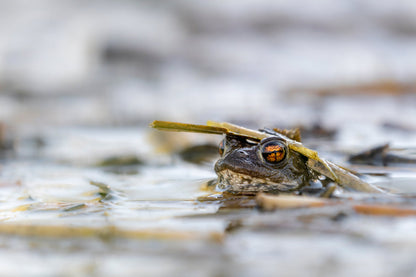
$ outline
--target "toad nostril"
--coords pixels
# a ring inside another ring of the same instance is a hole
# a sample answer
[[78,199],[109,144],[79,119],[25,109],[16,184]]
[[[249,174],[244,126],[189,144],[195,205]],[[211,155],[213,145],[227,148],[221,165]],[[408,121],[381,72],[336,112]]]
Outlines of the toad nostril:
[[248,155],[248,153],[246,151],[242,150],[236,150],[235,153],[237,157],[244,157]]

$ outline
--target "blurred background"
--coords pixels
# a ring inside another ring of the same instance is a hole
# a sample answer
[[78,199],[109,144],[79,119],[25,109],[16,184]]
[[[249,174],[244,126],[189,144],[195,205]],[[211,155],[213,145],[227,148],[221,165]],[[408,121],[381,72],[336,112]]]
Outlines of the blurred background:
[[[150,134],[148,124],[155,119],[203,124],[208,120],[227,121],[249,127],[302,127],[306,146],[317,149],[323,157],[349,166],[348,155],[389,142],[394,149],[416,156],[416,2],[412,0],[383,1],[327,0],[306,1],[222,0],[197,1],[185,0],[60,0],[0,0],[0,268],[5,276],[276,276],[276,272],[289,276],[415,276],[416,223],[413,218],[364,216],[355,214],[347,202],[344,206],[263,213],[255,208],[254,198],[243,201],[200,201],[208,192],[201,189],[203,182],[216,177],[213,167],[220,137]],[[415,208],[415,164],[404,168],[369,163],[353,169],[367,174],[368,182],[407,194],[400,198],[383,198],[379,201],[404,203]],[[207,144],[209,151],[192,160],[196,144]],[[164,154],[154,154],[163,147]]]
[[416,107],[415,92],[416,58],[416,4],[412,0],[390,1],[293,1],[193,1],[181,0],[135,1],[129,0],[113,1],[37,0],[0,1],[0,120],[12,126],[103,125],[107,126],[134,125],[145,126],[154,119],[204,123],[207,119],[255,125],[284,125],[309,124],[319,122],[329,126],[365,121],[369,124],[394,124],[415,129]]

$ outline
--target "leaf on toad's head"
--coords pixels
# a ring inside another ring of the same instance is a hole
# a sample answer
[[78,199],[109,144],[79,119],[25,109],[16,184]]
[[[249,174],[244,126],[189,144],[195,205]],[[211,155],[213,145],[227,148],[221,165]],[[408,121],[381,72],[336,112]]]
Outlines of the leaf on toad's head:
[[268,134],[253,130],[229,123],[223,122],[221,123],[212,121],[208,121],[206,125],[189,124],[183,123],[164,121],[156,121],[158,120],[152,122],[149,126],[153,128],[166,131],[187,132],[191,132],[211,134],[228,134],[236,136],[242,137],[256,141],[260,141],[262,139],[271,136]]
[[273,130],[276,132],[281,134],[291,139],[296,141],[301,142],[301,135],[300,130],[299,128],[289,129],[284,129],[274,128]]
[[228,132],[227,129],[220,127],[203,125],[191,124],[180,123],[174,122],[164,121],[160,121],[154,120],[149,126],[153,128],[166,131],[187,132],[205,133],[210,134],[224,134]]
[[246,138],[258,141],[260,141],[265,138],[270,136],[270,134],[246,128],[233,124],[225,122],[220,122],[208,121],[207,124],[209,126],[225,128],[227,130],[227,134],[231,134],[235,136],[245,137]]

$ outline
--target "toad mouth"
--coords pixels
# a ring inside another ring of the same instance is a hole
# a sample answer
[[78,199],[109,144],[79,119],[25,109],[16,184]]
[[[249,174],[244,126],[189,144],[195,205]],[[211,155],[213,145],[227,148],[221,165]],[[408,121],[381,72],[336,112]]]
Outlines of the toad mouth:
[[259,178],[244,174],[235,172],[228,169],[225,169],[217,172],[218,177],[217,188],[222,191],[237,192],[267,192],[290,191],[295,189],[299,186],[296,181],[282,183],[278,183],[274,182],[267,178]]

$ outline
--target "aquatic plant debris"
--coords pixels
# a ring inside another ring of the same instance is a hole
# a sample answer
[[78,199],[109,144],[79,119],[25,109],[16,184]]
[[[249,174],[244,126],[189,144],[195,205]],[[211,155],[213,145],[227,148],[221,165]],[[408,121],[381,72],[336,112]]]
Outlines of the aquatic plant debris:
[[[306,196],[288,195],[272,195],[263,193],[259,193],[256,197],[257,204],[263,211],[273,211],[279,209],[315,208],[317,207],[332,206],[346,204],[344,199],[326,199]],[[356,203],[350,203],[351,207],[356,213],[361,214],[377,216],[403,217],[410,216],[416,216],[416,209],[408,206],[393,204]]]
[[353,174],[343,169],[343,168],[320,157],[317,152],[306,147],[300,142],[289,138],[283,134],[278,133],[270,134],[267,132],[258,131],[245,128],[240,126],[225,122],[208,121],[207,125],[203,125],[180,123],[165,121],[154,121],[149,125],[153,128],[166,131],[187,132],[191,132],[213,134],[229,134],[245,138],[259,142],[265,138],[276,136],[286,141],[289,149],[295,151],[308,158],[307,166],[313,170],[325,176],[341,186],[358,191],[372,193],[379,193],[383,191],[363,181]]

